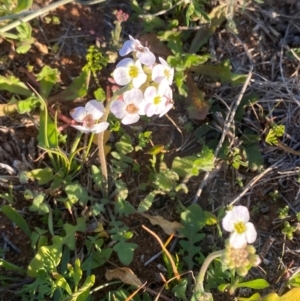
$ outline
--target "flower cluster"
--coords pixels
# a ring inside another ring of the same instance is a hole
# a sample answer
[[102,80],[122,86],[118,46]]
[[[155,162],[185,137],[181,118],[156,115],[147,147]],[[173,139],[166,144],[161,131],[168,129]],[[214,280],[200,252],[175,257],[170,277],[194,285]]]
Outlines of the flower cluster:
[[128,86],[128,90],[118,99],[113,102],[111,106],[111,111],[116,117],[120,119],[123,124],[131,124],[137,122],[142,114],[150,117],[157,114],[160,117],[167,113],[173,107],[172,100],[173,97],[170,85],[172,84],[174,75],[174,69],[170,67],[166,61],[159,57],[160,64],[156,64],[156,57],[148,48],[143,46],[140,41],[129,36],[129,40],[125,42],[119,52],[120,56],[125,56],[133,52],[133,58],[124,58],[118,63],[113,73],[113,77],[116,83],[121,86]]
[[230,269],[235,269],[238,274],[243,277],[247,275],[248,271],[251,267],[257,266],[259,265],[261,261],[259,257],[256,253],[256,251],[254,247],[250,245],[247,245],[242,248],[238,249],[232,248],[230,244],[231,243],[227,241],[225,251],[222,257],[222,263],[228,267]]
[[256,230],[253,224],[249,222],[250,218],[249,212],[246,206],[236,206],[229,210],[226,214],[222,222],[222,225],[225,230],[231,233],[230,236],[229,241],[232,248],[239,249],[245,247],[248,243],[252,243],[256,240],[257,234]]
[[[116,84],[120,86],[125,86],[125,92],[117,99],[113,101],[110,107],[111,112],[126,125],[134,123],[139,120],[141,115],[145,115],[149,117],[156,115],[160,117],[167,113],[173,106],[171,85],[173,81],[174,71],[163,58],[158,58],[160,63],[156,63],[156,57],[148,48],[143,46],[140,41],[129,36],[129,40],[125,42],[119,52],[120,56],[125,56],[133,52],[133,58],[123,58],[117,65],[113,73],[113,77]],[[99,133],[105,131],[108,126],[108,122],[97,122],[104,113],[104,109],[103,104],[91,99],[84,107],[78,107],[71,111],[71,115],[75,121],[79,122],[82,125],[71,125],[75,128],[83,132]]]

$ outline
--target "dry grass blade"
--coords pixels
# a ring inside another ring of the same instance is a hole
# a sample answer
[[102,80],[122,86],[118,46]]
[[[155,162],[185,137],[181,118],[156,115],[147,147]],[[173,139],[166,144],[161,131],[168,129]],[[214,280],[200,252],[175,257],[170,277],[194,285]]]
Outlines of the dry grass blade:
[[180,280],[180,276],[178,272],[177,268],[171,255],[164,245],[160,238],[152,231],[148,228],[146,226],[142,225],[142,227],[154,237],[155,237],[158,242],[168,258],[171,264],[173,271],[174,274],[177,280]]

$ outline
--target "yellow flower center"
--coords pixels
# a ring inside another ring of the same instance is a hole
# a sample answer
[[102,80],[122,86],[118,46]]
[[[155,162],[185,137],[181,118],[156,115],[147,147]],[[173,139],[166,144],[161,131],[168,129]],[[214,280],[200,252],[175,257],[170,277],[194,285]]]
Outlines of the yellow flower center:
[[165,69],[164,70],[164,76],[168,79],[170,78],[170,74],[171,75],[169,70]]
[[130,66],[129,69],[129,75],[131,78],[135,78],[138,77],[139,71],[139,69],[135,66]]
[[126,111],[131,114],[134,114],[138,112],[138,108],[133,104],[128,104],[126,107]]
[[244,233],[246,231],[246,227],[245,223],[241,222],[238,222],[234,224],[234,227],[237,233],[240,234]]
[[158,105],[161,101],[161,97],[160,96],[156,96],[154,99],[153,103],[156,105]]

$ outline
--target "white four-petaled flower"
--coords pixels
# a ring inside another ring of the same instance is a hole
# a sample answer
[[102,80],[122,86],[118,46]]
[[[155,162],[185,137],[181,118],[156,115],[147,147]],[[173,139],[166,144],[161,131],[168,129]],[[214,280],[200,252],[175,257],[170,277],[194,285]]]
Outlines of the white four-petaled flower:
[[155,65],[152,71],[152,80],[157,83],[159,83],[165,80],[167,81],[169,85],[172,85],[174,74],[174,68],[171,67],[165,60],[160,57],[159,56],[159,60],[161,64],[157,64],[156,67]]
[[144,110],[143,101],[144,103],[143,95],[142,91],[134,88],[128,91],[124,92],[123,97],[123,101],[122,99],[118,99],[114,101],[111,105],[111,111],[117,118],[121,119],[121,122],[126,125],[131,124],[136,122],[140,119],[140,115],[144,115]]
[[120,56],[124,56],[132,52],[136,52],[136,57],[139,59],[142,64],[146,65],[150,65],[154,64],[156,59],[154,54],[150,51],[148,47],[144,47],[140,42],[139,40],[135,39],[131,36],[129,34],[129,40],[126,41],[123,45],[119,52]]
[[145,103],[145,110],[144,108],[145,114],[149,117],[150,117],[154,115],[159,115],[159,118],[160,117],[169,111],[172,107],[173,106],[169,98],[172,93],[171,89],[168,85],[166,81],[164,81],[159,84],[157,89],[155,86],[151,86],[147,87],[144,93]]
[[250,244],[256,241],[257,233],[253,224],[249,222],[250,216],[247,207],[243,206],[234,206],[232,210],[228,210],[222,222],[222,226],[226,231],[231,232],[229,242],[232,248],[239,249],[243,247],[248,243]]
[[146,82],[147,76],[143,70],[141,64],[140,60],[134,61],[133,59],[129,58],[125,58],[118,63],[113,73],[113,77],[116,83],[119,85],[123,86],[129,84],[131,81],[134,88],[138,88],[143,84]]
[[73,125],[71,126],[75,128],[82,132],[87,133],[89,132],[94,133],[100,133],[104,131],[108,128],[109,124],[109,123],[105,122],[97,123],[97,121],[101,118],[104,113],[104,105],[96,100],[90,100],[90,101],[86,103],[85,107],[80,106],[73,109],[70,113],[70,114],[74,120],[82,124],[83,125]]

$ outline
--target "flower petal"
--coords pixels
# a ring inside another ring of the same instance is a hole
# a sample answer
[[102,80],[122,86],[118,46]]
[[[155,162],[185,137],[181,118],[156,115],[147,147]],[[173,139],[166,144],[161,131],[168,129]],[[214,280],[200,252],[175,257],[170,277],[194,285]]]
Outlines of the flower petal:
[[117,65],[116,68],[122,67],[126,67],[127,68],[133,65],[135,65],[135,63],[133,59],[129,58],[124,58],[126,59],[122,59]]
[[90,132],[90,128],[85,127],[81,125],[72,125],[72,127],[73,127],[80,131],[84,133],[89,133]]
[[119,67],[115,69],[113,73],[113,77],[115,81],[117,84],[122,86],[126,85],[131,82],[131,77],[130,77],[128,72],[128,68],[123,67]]
[[225,216],[222,221],[222,226],[225,231],[230,232],[234,231],[234,224],[235,220],[233,220],[233,210],[229,210],[231,211],[227,211]]
[[130,103],[138,104],[139,103],[143,100],[143,92],[139,89],[135,88],[128,91],[125,91],[123,95],[124,102],[127,104]]
[[124,101],[118,99],[114,101],[113,101],[111,105],[111,111],[117,118],[122,119],[127,113],[125,109],[126,107]]
[[92,116],[93,120],[97,120],[101,118],[104,113],[104,107],[103,103],[99,102],[96,100],[90,100],[90,101],[86,103],[85,108],[86,112]]
[[144,93],[145,100],[148,101],[152,102],[154,97],[157,95],[157,90],[154,86],[151,86],[147,87]]
[[100,122],[102,123],[95,124],[90,130],[91,133],[93,133],[97,134],[103,132],[108,128],[109,124],[108,122]]
[[80,106],[81,107],[77,107],[73,109],[70,113],[71,117],[76,121],[78,122],[82,122],[86,116],[86,112],[85,108]]
[[168,88],[170,88],[167,81],[163,80],[158,86],[158,90],[157,94],[161,96],[165,95],[167,91]]
[[130,53],[135,50],[134,43],[135,45],[134,41],[130,40],[127,40],[123,45],[121,49],[119,50],[119,54],[120,56],[124,56]]
[[168,102],[165,104],[165,108],[160,112],[159,117],[161,117],[167,113],[167,112],[173,108],[173,104],[171,102]]
[[145,108],[145,112],[147,117],[152,117],[155,113],[156,115],[156,107],[154,105],[150,104],[148,104]]
[[132,81],[132,83],[134,88],[138,88],[142,86],[146,81],[147,79],[147,75],[144,73],[139,73],[138,77],[134,78]]
[[252,243],[256,240],[257,236],[257,233],[255,228],[253,224],[249,222],[247,223],[246,224],[246,231],[245,235],[246,235],[247,242],[251,244]]
[[138,51],[136,55],[140,62],[147,66],[152,65],[155,63],[156,59],[155,55],[146,47],[145,46],[142,52],[140,52]]
[[250,215],[247,207],[239,205],[240,206],[237,206],[233,207],[233,211],[232,209],[236,221],[241,221],[245,223],[247,223],[249,221],[250,217]]
[[124,119],[123,117],[121,122],[125,125],[136,123],[140,118],[141,117],[137,114],[126,114],[128,115],[124,116]]
[[239,234],[236,232],[232,232],[229,239],[230,246],[235,249],[239,249],[244,247],[247,243],[247,242],[245,234]]
[[160,83],[164,78],[165,80],[164,70],[164,66],[161,64],[157,64],[152,70],[152,80],[157,83]]

